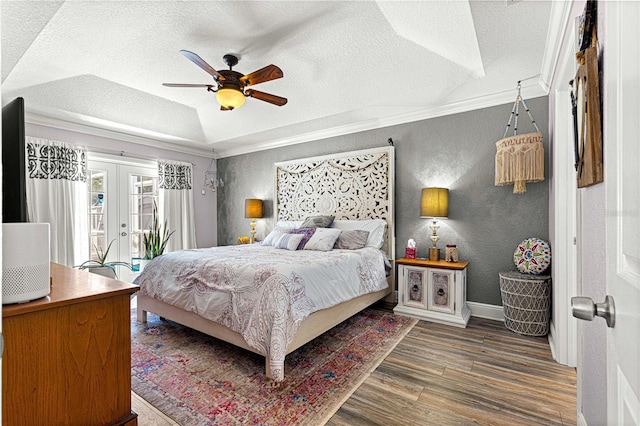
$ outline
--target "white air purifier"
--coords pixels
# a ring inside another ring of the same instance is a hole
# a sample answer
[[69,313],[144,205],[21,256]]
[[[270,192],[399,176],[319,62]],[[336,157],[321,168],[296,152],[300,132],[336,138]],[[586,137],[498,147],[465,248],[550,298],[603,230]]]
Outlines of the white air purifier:
[[2,245],[2,303],[6,304],[26,302],[49,295],[50,291],[50,227],[48,223],[3,223]]

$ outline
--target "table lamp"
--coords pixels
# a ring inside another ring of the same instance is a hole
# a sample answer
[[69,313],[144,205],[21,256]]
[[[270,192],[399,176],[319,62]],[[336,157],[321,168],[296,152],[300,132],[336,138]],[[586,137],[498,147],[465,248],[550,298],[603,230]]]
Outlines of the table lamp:
[[429,260],[439,260],[439,250],[437,247],[437,242],[439,238],[437,234],[438,227],[437,220],[440,219],[446,219],[448,216],[448,188],[437,188],[422,188],[421,205],[421,217],[433,219],[431,225],[432,231],[431,240],[433,244],[429,251]]
[[251,230],[250,232],[251,236],[249,241],[250,245],[256,242],[255,235],[255,227],[256,223],[254,219],[263,217],[263,204],[261,199],[245,199],[245,218],[251,218]]

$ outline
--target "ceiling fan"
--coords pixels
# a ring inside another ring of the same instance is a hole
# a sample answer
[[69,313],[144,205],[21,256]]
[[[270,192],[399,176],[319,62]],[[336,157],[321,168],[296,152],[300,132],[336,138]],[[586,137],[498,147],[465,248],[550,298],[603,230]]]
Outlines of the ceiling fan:
[[285,98],[248,88],[249,86],[284,77],[281,69],[274,65],[270,65],[249,74],[244,75],[232,69],[238,62],[238,57],[231,54],[224,55],[223,60],[229,67],[229,70],[221,70],[217,71],[195,53],[185,50],[181,50],[180,53],[211,75],[215,79],[215,84],[189,84],[163,83],[164,86],[173,87],[206,87],[208,91],[216,93],[216,97],[221,106],[221,110],[232,110],[241,107],[245,101],[245,97],[252,97],[281,107],[287,103],[287,99]]

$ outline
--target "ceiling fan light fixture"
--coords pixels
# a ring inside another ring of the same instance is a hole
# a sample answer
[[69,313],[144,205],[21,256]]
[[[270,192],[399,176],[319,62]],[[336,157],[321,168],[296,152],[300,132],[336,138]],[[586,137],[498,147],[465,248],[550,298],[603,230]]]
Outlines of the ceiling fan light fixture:
[[206,87],[207,91],[216,93],[217,100],[223,110],[231,110],[239,108],[244,104],[246,96],[278,106],[284,106],[288,99],[247,88],[254,85],[284,77],[280,68],[272,64],[245,75],[232,69],[238,62],[238,56],[231,54],[224,55],[223,59],[230,69],[217,71],[196,54],[185,50],[179,51],[188,59],[201,68],[214,78],[217,84],[189,84],[163,83],[164,86],[173,87]]
[[235,88],[220,88],[216,93],[216,98],[219,103],[223,108],[230,109],[236,109],[241,107],[245,102],[245,97],[243,93],[239,90]]

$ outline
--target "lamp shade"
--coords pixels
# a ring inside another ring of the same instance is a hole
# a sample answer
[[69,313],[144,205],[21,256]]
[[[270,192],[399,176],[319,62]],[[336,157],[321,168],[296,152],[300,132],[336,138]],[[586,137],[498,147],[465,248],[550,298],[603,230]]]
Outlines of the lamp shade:
[[221,106],[230,110],[236,109],[241,107],[245,102],[245,97],[243,93],[239,90],[234,88],[222,88],[217,91],[216,96],[217,100]]
[[426,218],[448,218],[448,188],[422,188],[421,207],[421,217]]
[[245,218],[263,218],[263,204],[261,199],[245,199]]

